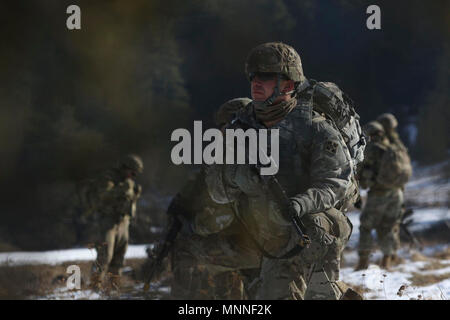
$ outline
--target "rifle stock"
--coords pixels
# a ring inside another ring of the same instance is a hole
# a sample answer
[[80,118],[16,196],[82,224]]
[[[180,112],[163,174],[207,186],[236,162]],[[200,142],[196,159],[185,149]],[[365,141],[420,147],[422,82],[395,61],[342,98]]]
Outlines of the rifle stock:
[[410,230],[409,231],[408,225],[412,223],[412,219],[406,222],[407,218],[411,217],[414,212],[412,208],[407,208],[409,209],[404,208],[402,218],[400,223],[400,227],[404,232],[413,244],[419,248],[423,247],[422,243],[414,236]]
[[181,221],[175,217],[172,224],[162,244],[159,248],[158,252],[149,269],[148,275],[145,279],[144,284],[144,291],[147,292],[154,277],[156,272],[160,267],[164,259],[170,251],[172,247],[176,237],[182,226]]

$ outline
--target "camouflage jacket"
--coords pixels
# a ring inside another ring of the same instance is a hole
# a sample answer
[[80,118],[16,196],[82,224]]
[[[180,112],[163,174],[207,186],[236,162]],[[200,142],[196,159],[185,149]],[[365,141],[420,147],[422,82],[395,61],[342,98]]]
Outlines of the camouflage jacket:
[[387,134],[387,138],[389,141],[389,143],[393,144],[400,148],[400,149],[407,150],[406,146],[404,145],[399,136],[397,132],[396,131],[392,131]]
[[[350,155],[340,133],[333,127],[332,123],[299,101],[296,107],[285,118],[268,130],[279,129],[279,170],[276,176],[285,190],[288,196],[299,205],[301,214],[309,214],[321,212],[334,207],[339,208],[348,188],[352,184],[351,179],[353,172]],[[253,165],[213,165],[206,168],[206,181],[211,198],[218,203],[233,203],[240,218],[254,236],[264,247],[266,251],[275,253],[281,247],[287,243],[290,230],[291,222],[284,219],[276,206],[269,198]],[[229,127],[230,129],[243,128],[268,129],[256,120],[252,103],[247,107],[239,111],[235,120]]]
[[135,183],[134,179],[127,178],[123,178],[118,169],[112,169],[106,171],[93,181],[90,187],[92,192],[95,196],[94,204],[92,209],[99,215],[99,219],[115,223],[125,216],[135,217],[136,213],[136,203],[141,193],[141,186]]
[[380,192],[386,191],[386,188],[378,183],[377,182],[377,177],[379,170],[382,158],[387,149],[389,142],[386,137],[377,141],[370,141],[366,147],[364,154],[364,160],[360,172],[360,177],[359,179],[361,187],[365,189],[370,188],[370,191],[375,192],[379,191]]
[[376,151],[372,150],[370,155],[366,155],[374,160],[369,159],[369,165],[367,167],[366,171],[373,170],[372,176],[375,182],[370,186],[370,191],[373,192],[383,193],[389,190],[393,190],[403,188],[406,183],[409,179],[412,173],[411,161],[406,147],[400,139],[396,131],[387,133],[385,138],[377,144],[379,149],[384,149],[383,153],[381,150]]

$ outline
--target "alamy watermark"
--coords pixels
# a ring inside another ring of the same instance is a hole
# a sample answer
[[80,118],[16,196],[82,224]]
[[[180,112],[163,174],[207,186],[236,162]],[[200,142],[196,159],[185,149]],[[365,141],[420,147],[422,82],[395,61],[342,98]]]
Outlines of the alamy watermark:
[[[66,13],[70,15],[68,17],[66,20],[66,25],[67,29],[72,30],[81,30],[81,8],[77,5],[69,5],[66,10]],[[366,19],[366,27],[370,30],[381,30],[381,8],[377,5],[369,5],[366,9],[366,13],[371,15]]]
[[81,288],[81,271],[79,266],[77,265],[71,265],[67,267],[66,272],[66,273],[71,274],[67,279],[66,281],[66,285],[67,289],[72,290],[80,290]]
[[[279,168],[279,129],[255,129],[251,128],[246,130],[240,129],[225,129],[225,135],[221,130],[213,128],[208,129],[203,133],[201,121],[194,121],[194,138],[187,129],[180,128],[173,131],[171,137],[171,141],[179,141],[172,149],[171,154],[171,161],[176,165],[185,164],[244,164],[259,165],[261,175],[273,175],[277,173]],[[211,142],[203,148],[204,142]]]
[[71,15],[66,19],[66,25],[67,29],[72,30],[80,30],[81,28],[81,10],[79,6],[75,5],[71,5],[67,7],[66,12],[66,13]]
[[366,13],[371,15],[366,19],[366,25],[369,30],[380,30],[381,28],[381,10],[379,6],[377,5],[371,5],[367,7],[366,12]]

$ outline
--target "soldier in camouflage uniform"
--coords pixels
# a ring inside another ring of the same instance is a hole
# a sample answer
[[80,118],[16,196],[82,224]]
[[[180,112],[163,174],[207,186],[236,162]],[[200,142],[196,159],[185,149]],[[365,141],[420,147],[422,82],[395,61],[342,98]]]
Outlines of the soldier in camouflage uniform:
[[390,113],[384,113],[377,118],[377,121],[382,125],[385,132],[385,135],[389,142],[398,145],[402,148],[406,149],[405,145],[404,145],[399,136],[396,130],[397,126],[398,126],[398,122],[394,115]]
[[[401,140],[396,129],[398,126],[398,122],[394,115],[390,113],[384,113],[377,118],[377,120],[383,127],[385,131],[386,136],[389,141],[389,143],[404,151],[407,156],[408,154],[407,148]],[[395,252],[391,256],[390,263],[399,263],[403,260],[395,253],[400,247],[400,241],[399,228],[395,228]],[[401,197],[399,197],[403,200],[404,185],[402,185],[400,189]],[[404,202],[402,201],[401,205],[404,206]]]
[[380,168],[382,159],[390,143],[383,126],[377,121],[372,121],[365,126],[366,135],[370,137],[368,145],[365,151],[365,157],[360,174],[360,183],[362,188],[369,188],[366,204],[361,214],[360,219],[359,260],[356,270],[360,270],[367,269],[369,262],[369,256],[373,246],[373,241],[371,232],[374,228],[377,233],[378,240],[383,256],[381,263],[381,267],[388,268],[395,253],[399,242],[399,225],[402,213],[403,193],[399,188],[391,188],[386,186],[377,178]]
[[101,288],[102,283],[107,272],[112,274],[112,284],[117,287],[119,285],[121,270],[128,244],[130,219],[135,217],[136,213],[136,203],[141,193],[141,186],[135,183],[136,175],[142,173],[143,169],[143,163],[140,157],[136,155],[130,154],[125,157],[120,161],[118,166],[107,171],[94,181],[91,189],[95,189],[95,206],[93,209],[95,217],[94,222],[97,232],[97,238],[95,244],[97,255],[97,259],[93,265],[91,279],[91,286],[97,289]]
[[210,165],[205,170],[205,179],[211,199],[218,203],[230,205],[235,215],[235,220],[256,243],[262,255],[260,279],[255,299],[339,299],[343,295],[339,281],[340,255],[351,234],[351,224],[343,213],[348,205],[347,200],[352,184],[353,167],[349,152],[341,135],[329,120],[313,110],[311,98],[313,94],[304,76],[299,55],[293,48],[282,43],[266,43],[253,49],[247,58],[246,73],[251,84],[253,101],[238,112],[235,120],[227,128],[279,129],[280,140],[279,147],[280,160],[277,178],[285,189],[297,216],[306,227],[306,232],[311,239],[311,245],[292,257],[287,258],[285,254],[293,252],[301,240],[292,223],[271,199],[253,165]]

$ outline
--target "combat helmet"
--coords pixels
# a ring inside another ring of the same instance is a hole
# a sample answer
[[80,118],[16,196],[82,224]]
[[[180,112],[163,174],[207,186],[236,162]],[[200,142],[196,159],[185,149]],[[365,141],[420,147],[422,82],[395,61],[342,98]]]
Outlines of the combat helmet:
[[[258,73],[273,73],[277,74],[277,83],[273,93],[263,104],[270,105],[279,96],[284,94],[280,92],[280,82],[282,78],[294,81],[296,87],[305,82],[306,79],[304,75],[300,56],[295,49],[288,45],[281,42],[270,42],[259,45],[251,50],[246,60],[245,67],[245,73],[249,81]],[[296,90],[284,93],[285,94],[291,94]]]
[[215,115],[215,123],[218,127],[222,127],[224,125],[228,123],[233,119],[237,112],[239,110],[247,105],[251,102],[251,99],[247,98],[237,98],[230,100],[220,106]]
[[120,165],[124,167],[132,170],[138,173],[142,173],[144,168],[142,158],[135,154],[129,154],[127,155],[121,159],[120,164]]
[[390,131],[395,129],[398,125],[398,122],[394,115],[390,113],[383,113],[385,114],[381,114],[377,119],[378,122],[383,126],[386,131]]
[[301,58],[295,49],[288,45],[281,42],[270,42],[259,45],[251,50],[246,60],[245,67],[245,72],[248,79],[250,80],[252,74],[258,73],[275,73],[283,75],[286,78],[294,81],[295,82],[303,82],[305,78],[302,67]]
[[364,126],[363,130],[364,132],[367,136],[384,135],[385,131],[382,125],[377,121],[371,121]]

